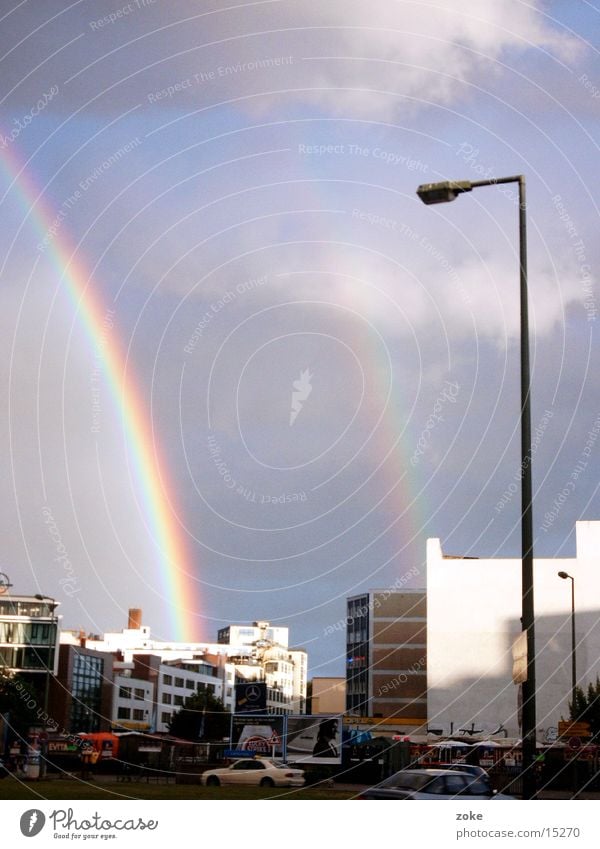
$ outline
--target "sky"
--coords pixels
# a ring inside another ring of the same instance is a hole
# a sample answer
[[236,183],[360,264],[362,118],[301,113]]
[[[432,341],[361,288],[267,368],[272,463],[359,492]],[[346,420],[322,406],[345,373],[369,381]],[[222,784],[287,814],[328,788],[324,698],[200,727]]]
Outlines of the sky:
[[424,206],[415,193],[419,183],[526,175],[527,189],[535,555],[575,556],[575,521],[600,518],[600,417],[597,165],[600,111],[599,10],[591,3],[503,0],[418,2],[278,0],[252,2],[4,0],[0,17],[0,345],[3,550],[0,565],[19,593],[41,593],[60,600],[64,626],[94,633],[125,628],[128,607],[140,607],[156,638],[215,640],[219,626],[263,620],[290,627],[290,643],[307,648],[311,675],[345,674],[344,599],[372,588],[425,585],[425,540],[437,536],[448,554],[509,557],[520,555],[518,203],[515,183],[479,188],[446,205]]

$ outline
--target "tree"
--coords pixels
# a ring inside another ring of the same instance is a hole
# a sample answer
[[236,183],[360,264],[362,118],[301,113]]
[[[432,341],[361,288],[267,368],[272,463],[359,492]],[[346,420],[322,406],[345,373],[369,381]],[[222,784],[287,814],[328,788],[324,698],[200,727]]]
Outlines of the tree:
[[581,687],[576,687],[574,702],[569,702],[570,718],[573,721],[581,721],[589,723],[591,732],[593,736],[600,734],[600,677],[597,676],[595,684],[589,683],[586,694]]
[[181,710],[174,714],[169,725],[169,734],[184,739],[198,741],[220,741],[229,736],[230,730],[230,714],[225,707],[222,701],[207,690],[203,690],[186,698]]
[[[39,719],[37,714],[42,704],[41,696],[37,689],[28,681],[17,675],[12,675],[0,669],[0,717],[4,717],[9,740],[16,739],[27,739],[29,726],[39,725]],[[4,742],[0,738],[0,745]]]

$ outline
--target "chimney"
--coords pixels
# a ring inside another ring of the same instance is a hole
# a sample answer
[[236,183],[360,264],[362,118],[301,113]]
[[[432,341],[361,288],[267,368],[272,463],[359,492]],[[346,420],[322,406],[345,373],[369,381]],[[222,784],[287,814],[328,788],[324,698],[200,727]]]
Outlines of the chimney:
[[142,626],[142,610],[138,608],[130,608],[128,612],[128,629],[134,629],[139,630]]

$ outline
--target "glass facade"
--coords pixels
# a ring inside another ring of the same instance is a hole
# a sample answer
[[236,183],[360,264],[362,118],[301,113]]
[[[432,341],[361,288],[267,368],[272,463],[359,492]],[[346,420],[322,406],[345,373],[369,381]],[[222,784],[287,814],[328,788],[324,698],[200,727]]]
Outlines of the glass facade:
[[0,616],[43,618],[43,617],[52,618],[57,604],[51,600],[47,601],[0,598]]
[[[5,620],[0,622],[0,665],[16,670],[45,671],[54,667],[57,632],[57,622],[24,622]],[[10,602],[10,607],[14,608],[18,604]],[[8,602],[3,602],[1,606],[6,607]]]
[[71,715],[70,720],[70,727],[73,733],[98,731],[100,727],[102,694],[102,687],[104,679],[104,659],[100,657],[93,657],[75,652],[73,659]]
[[346,700],[346,709],[348,713],[360,716],[368,716],[369,632],[369,597],[365,595],[351,598],[347,600],[347,614],[346,625],[347,629]]

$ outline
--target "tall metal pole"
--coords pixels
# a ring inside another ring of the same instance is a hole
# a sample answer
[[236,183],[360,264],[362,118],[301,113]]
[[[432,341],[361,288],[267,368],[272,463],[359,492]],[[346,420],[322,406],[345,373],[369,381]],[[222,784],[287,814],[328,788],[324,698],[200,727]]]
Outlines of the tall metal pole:
[[520,330],[520,351],[521,413],[520,418],[521,440],[521,512],[522,606],[521,625],[527,639],[527,679],[522,686],[522,716],[523,798],[533,798],[536,791],[535,763],[536,759],[536,704],[533,563],[532,482],[529,337],[527,267],[526,198],[525,176],[520,175],[477,181],[449,181],[419,186],[417,193],[424,203],[433,204],[452,201],[460,194],[480,187],[518,182],[519,191]]
[[571,626],[572,648],[572,698],[573,710],[575,709],[576,691],[577,684],[576,669],[576,640],[575,617],[575,606],[574,583],[574,578],[569,576],[572,584],[571,591]]
[[535,629],[533,576],[532,468],[531,455],[530,367],[529,346],[526,216],[526,197],[525,178],[521,174],[518,178],[519,190],[519,243],[520,265],[520,310],[521,318],[520,333],[521,355],[521,475],[522,583],[522,629],[527,633],[527,678],[523,685],[522,729],[523,783],[523,798],[530,799],[536,794],[535,762],[536,758],[536,693],[535,670]]

